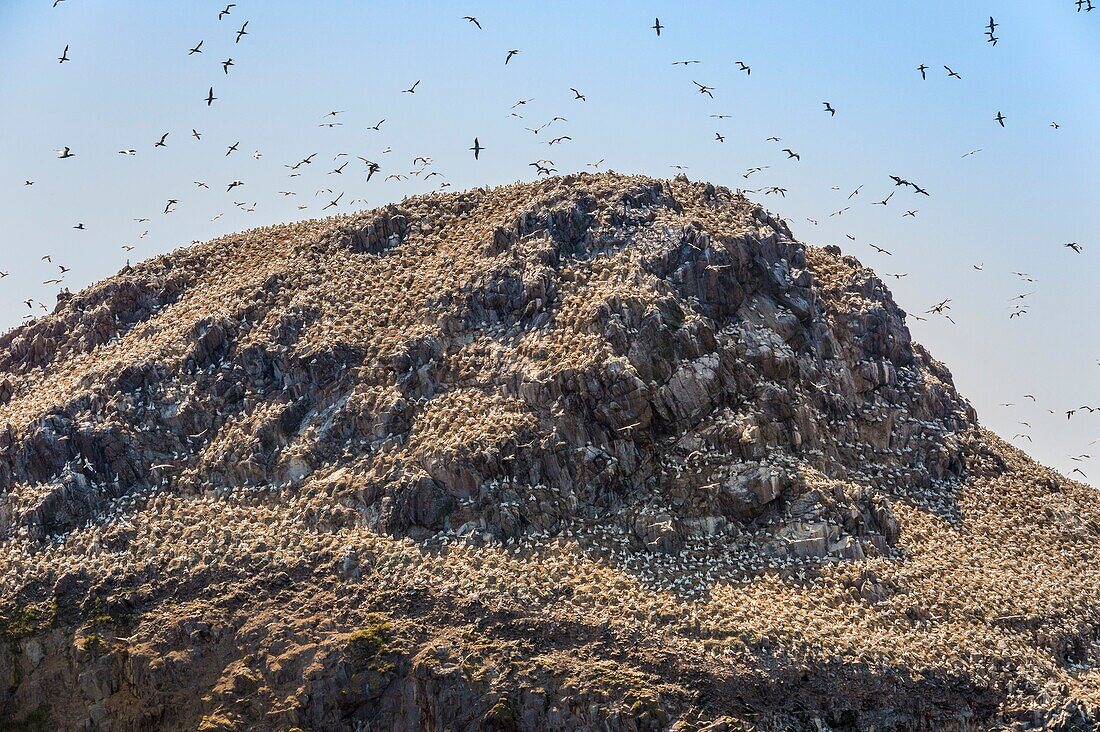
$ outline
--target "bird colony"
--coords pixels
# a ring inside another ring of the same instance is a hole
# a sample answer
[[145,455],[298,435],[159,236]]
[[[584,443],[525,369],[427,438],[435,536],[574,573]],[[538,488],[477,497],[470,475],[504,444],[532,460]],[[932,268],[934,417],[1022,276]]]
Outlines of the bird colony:
[[79,293],[62,293],[54,311],[0,337],[0,677],[0,718],[51,729],[156,730],[656,730],[1087,729],[1100,724],[1100,507],[1089,489],[1038,465],[982,428],[945,368],[910,338],[905,316],[877,275],[835,247],[815,248],[797,241],[785,223],[734,191],[704,183],[605,173],[410,198],[378,210],[246,231],[141,263]]

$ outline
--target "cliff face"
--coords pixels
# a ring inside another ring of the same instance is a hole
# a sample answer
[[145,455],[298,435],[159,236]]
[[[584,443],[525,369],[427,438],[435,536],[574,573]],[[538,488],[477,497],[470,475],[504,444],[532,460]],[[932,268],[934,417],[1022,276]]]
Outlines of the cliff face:
[[54,313],[0,337],[0,677],[0,719],[73,729],[559,729],[920,728],[1100,724],[1100,583],[1096,566],[1100,513],[1094,496],[983,432],[944,368],[912,340],[883,282],[838,249],[804,247],[770,214],[721,186],[607,174],[416,198],[377,211],[244,232],[143,263],[60,303]]

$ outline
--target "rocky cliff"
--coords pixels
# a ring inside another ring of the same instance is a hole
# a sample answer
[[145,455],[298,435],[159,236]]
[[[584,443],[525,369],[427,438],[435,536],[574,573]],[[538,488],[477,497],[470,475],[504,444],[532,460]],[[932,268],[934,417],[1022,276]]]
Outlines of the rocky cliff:
[[813,248],[796,241],[784,223],[733,191],[707,184],[606,174],[412,198],[376,211],[244,232],[153,259],[59,302],[55,312],[0,337],[0,672],[0,716],[13,729],[393,730],[1084,729],[1100,723],[1100,504],[1090,490],[1038,465],[982,429],[945,368],[909,337],[904,314],[875,274],[835,247]]

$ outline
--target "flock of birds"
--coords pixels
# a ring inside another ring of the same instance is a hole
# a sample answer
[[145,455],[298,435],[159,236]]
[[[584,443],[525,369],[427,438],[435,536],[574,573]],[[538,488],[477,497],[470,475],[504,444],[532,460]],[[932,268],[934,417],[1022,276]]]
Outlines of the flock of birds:
[[[379,163],[393,150],[384,146],[379,157],[354,156],[348,152],[337,152],[324,179],[336,181],[355,174],[365,175],[365,183],[384,172],[384,181],[437,180],[440,189],[451,187],[444,173],[434,168],[432,158],[421,154],[413,159],[411,169]],[[901,206],[900,218],[917,218],[921,208],[913,203],[931,195],[926,188],[899,175],[889,175],[894,187],[871,205],[889,207],[898,193],[907,194],[909,202]],[[573,140],[569,134],[550,135],[545,130],[569,122],[565,116],[555,115],[540,124],[524,127],[550,149]],[[324,197],[321,212],[367,203],[363,198],[346,198],[346,192],[327,184],[317,189],[313,197]],[[952,298],[943,298],[913,318],[941,317],[952,323]],[[1028,315],[1033,289],[1010,298],[1009,320]],[[319,158],[316,152],[284,165],[289,179],[299,178]],[[40,282],[44,285],[64,286],[69,267],[56,263],[48,253],[41,258],[58,269]],[[529,163],[536,176],[548,176],[560,172],[551,158],[541,158]],[[346,109],[326,112],[317,126],[330,129],[343,126]],[[227,32],[235,47],[251,35],[247,18],[237,28],[234,24]],[[746,189],[742,192],[786,197],[788,189],[776,184]],[[50,309],[46,303],[30,298],[24,300],[26,320]],[[1000,25],[991,15],[984,29],[986,43],[996,47]],[[249,189],[244,176],[220,183],[227,194]],[[210,108],[220,99],[212,82],[197,102]],[[714,100],[717,86],[690,79],[697,93]],[[479,161],[488,149],[477,135],[468,149],[474,161]],[[171,215],[185,200],[178,195],[166,199],[161,215]],[[509,117],[524,119],[523,109],[533,99],[519,99],[508,112]],[[789,162],[800,163],[803,155],[791,146],[778,149]],[[830,100],[823,100],[821,111],[831,119],[843,114]],[[229,3],[217,13],[217,22],[235,17],[236,3]],[[185,50],[187,58],[206,53],[204,38]],[[70,160],[80,154],[68,145],[57,149],[57,159]],[[232,55],[218,62],[224,76],[228,76],[237,63]],[[152,144],[153,149],[166,148],[174,131],[165,131]],[[942,64],[945,78],[961,82],[963,75],[950,65]],[[259,202],[233,201],[233,205],[242,212],[255,212]],[[512,47],[503,53],[503,65],[510,65],[523,51]],[[1086,248],[1076,241],[1062,243],[1063,249],[1081,256]],[[477,16],[468,15],[457,18],[480,32],[483,25]],[[59,64],[74,63],[70,44],[65,45],[58,59]],[[923,81],[928,79],[933,68],[923,62],[914,68]],[[747,168],[742,175],[746,180],[772,166],[760,165]],[[1077,12],[1092,12],[1093,0],[1075,0]],[[1003,129],[1010,118],[998,109],[991,121]],[[658,39],[667,28],[658,16],[650,28]],[[224,156],[241,155],[240,140],[226,146]],[[576,87],[569,87],[575,103],[585,103],[588,96]],[[383,118],[365,128],[368,133],[381,133],[387,120]],[[753,69],[745,60],[735,60],[736,70],[749,76]],[[1013,273],[1025,286],[1035,282],[1035,277],[1025,272]],[[417,79],[399,93],[416,95],[422,79]],[[674,61],[673,66],[689,67],[702,63],[697,58]],[[874,252],[891,257],[894,253],[879,244],[869,243]],[[842,216],[852,208],[851,203],[828,214],[829,218]],[[300,196],[290,185],[277,193],[283,197]],[[118,155],[137,156],[139,147],[120,149]],[[192,184],[199,189],[209,189],[214,183],[196,179]],[[850,202],[861,194],[864,185],[858,185],[846,198]],[[713,135],[716,143],[724,143],[728,136],[718,129]],[[133,219],[138,225],[149,224],[153,213]],[[203,132],[191,127],[190,136],[196,141],[203,141]],[[908,272],[884,272],[885,276],[901,279],[908,276]],[[732,115],[715,113],[708,116],[720,122]],[[597,171],[605,161],[601,159],[586,164]],[[82,221],[71,227],[78,232],[88,230]],[[782,144],[781,137],[769,136],[766,142]],[[121,247],[127,254],[136,248],[129,242]],[[964,153],[963,158],[981,153],[981,148]],[[354,161],[363,166],[357,170],[348,169]],[[297,210],[307,210],[311,205],[302,202]],[[985,264],[973,264],[973,270],[981,271]],[[1061,124],[1051,121],[1050,127],[1057,131]],[[142,239],[150,233],[147,227],[138,237]],[[0,279],[9,276],[10,271],[0,271]],[[672,165],[675,170],[686,170],[685,165]],[[819,220],[808,217],[807,222],[817,225]],[[251,156],[258,160],[262,154],[257,150]],[[1016,438],[1031,440],[1027,434],[1020,434]],[[35,180],[26,179],[24,185],[31,186]],[[67,0],[55,0],[54,8]],[[212,217],[216,221],[224,212]]]
[[[1044,495],[1034,486],[1055,481],[1048,472],[1016,454],[1007,455],[1008,473],[991,457],[979,454],[970,468],[981,477],[957,498],[965,507],[953,521],[899,501],[897,509],[907,528],[907,561],[808,562],[763,554],[764,533],[714,537],[691,536],[680,554],[641,554],[632,550],[630,533],[616,526],[574,526],[557,533],[524,535],[514,545],[468,545],[453,535],[433,546],[326,522],[331,495],[264,486],[188,495],[155,489],[114,499],[98,519],[44,542],[0,541],[0,588],[51,583],[77,567],[109,581],[168,591],[184,576],[249,577],[311,570],[317,584],[309,589],[325,599],[340,591],[338,578],[370,581],[373,591],[414,594],[460,608],[466,603],[541,616],[564,625],[581,622],[638,638],[638,648],[675,649],[684,663],[711,667],[744,664],[744,658],[774,649],[815,670],[836,659],[854,659],[884,676],[901,668],[969,675],[978,686],[1013,683],[1004,705],[1031,703],[1028,694],[1064,697],[1068,672],[1044,649],[1064,645],[1095,624],[1094,608],[1100,603],[1094,548],[1089,542],[1068,543],[1052,525],[1066,525],[1092,508],[1073,485]],[[892,174],[892,185],[871,205],[889,206],[896,195],[916,202],[932,195],[922,184]],[[428,157],[419,155],[408,174],[388,165],[386,178],[439,178],[441,189],[450,186]],[[289,179],[299,178],[320,156],[314,152],[286,164]],[[324,190],[323,212],[353,204],[342,191]],[[352,154],[339,153],[325,176],[349,176]],[[930,306],[923,316],[951,318],[950,297]],[[384,172],[381,162],[359,156],[366,181]],[[320,117],[319,127],[341,126],[345,110],[332,110]],[[532,161],[536,177],[556,173],[552,159]],[[458,415],[504,421],[485,409],[454,409]],[[157,613],[148,613],[135,633],[156,634]],[[184,196],[169,197],[159,215],[170,215],[183,205]],[[928,501],[947,503],[948,486],[934,485]],[[196,102],[211,107],[219,100],[212,83]],[[468,151],[476,162],[488,150],[477,136]],[[155,150],[172,144],[170,130],[149,141]],[[244,179],[221,181],[227,194],[247,187]],[[49,283],[61,284],[70,267],[42,258],[60,271]],[[716,88],[693,80],[698,94],[714,99]],[[566,119],[556,117],[529,130],[534,136]],[[247,20],[232,36],[236,45],[250,36]],[[836,118],[844,112],[826,100],[820,113]],[[996,46],[998,25],[990,18],[986,42]],[[1100,407],[1084,405],[1064,411],[1067,419]],[[226,146],[224,157],[242,156],[238,141]],[[1026,291],[1010,319],[1026,315]],[[63,147],[57,157],[66,161],[83,152]],[[561,134],[545,142],[551,149],[572,139]],[[773,185],[756,191],[784,197],[786,190]],[[789,146],[780,150],[795,164],[802,155]],[[515,64],[521,49],[509,49],[502,62]],[[1092,0],[1076,0],[1079,13],[1092,11]],[[842,447],[854,450],[865,444],[853,435]],[[1035,568],[1028,582],[1021,582],[1020,566]],[[220,62],[224,76],[236,65],[232,57]],[[651,28],[658,38],[667,27],[657,18]],[[1003,608],[989,619],[974,609]],[[234,3],[219,12],[218,20],[233,16]],[[186,52],[190,56],[204,53],[202,40]],[[1085,247],[1072,241],[1064,247],[1079,255]],[[510,114],[522,119],[518,111],[531,100],[519,100]],[[580,89],[571,89],[576,104],[587,101]],[[1003,517],[1027,517],[1024,529]],[[468,15],[463,20],[480,31],[480,19]],[[850,202],[861,196],[862,184],[847,194]],[[743,173],[745,180],[768,166],[756,166]],[[902,217],[916,217],[919,209],[906,206]],[[416,95],[420,79],[401,92]],[[738,70],[749,76],[753,69],[741,60]],[[1023,272],[1014,274],[1029,285],[1035,279]],[[194,181],[197,188],[210,188],[215,181]],[[191,128],[191,138],[201,142],[204,133]],[[1092,456],[1080,453],[1072,459],[1083,464]],[[998,111],[994,121],[1002,127],[1007,118]],[[67,45],[59,63],[71,62]],[[342,301],[333,310],[362,304]],[[385,118],[367,130],[381,132]],[[962,75],[944,66],[950,80]],[[886,481],[904,477],[887,471]],[[232,264],[203,262],[204,268]],[[883,257],[893,253],[874,244]],[[234,204],[247,211],[257,204]],[[137,147],[118,154],[137,155]]]

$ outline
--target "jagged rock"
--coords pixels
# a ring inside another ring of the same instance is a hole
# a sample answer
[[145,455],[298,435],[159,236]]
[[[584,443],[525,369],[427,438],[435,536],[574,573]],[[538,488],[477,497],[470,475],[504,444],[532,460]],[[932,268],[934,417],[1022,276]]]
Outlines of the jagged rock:
[[937,729],[1037,723],[1096,725],[1100,585],[1094,573],[1100,524],[1094,497],[983,433],[945,367],[912,341],[902,312],[879,277],[834,247],[806,247],[780,219],[723,186],[606,174],[411,198],[380,210],[245,232],[150,260],[58,302],[57,310],[0,337],[0,637],[0,719],[22,721],[44,708],[57,729],[604,729]]

